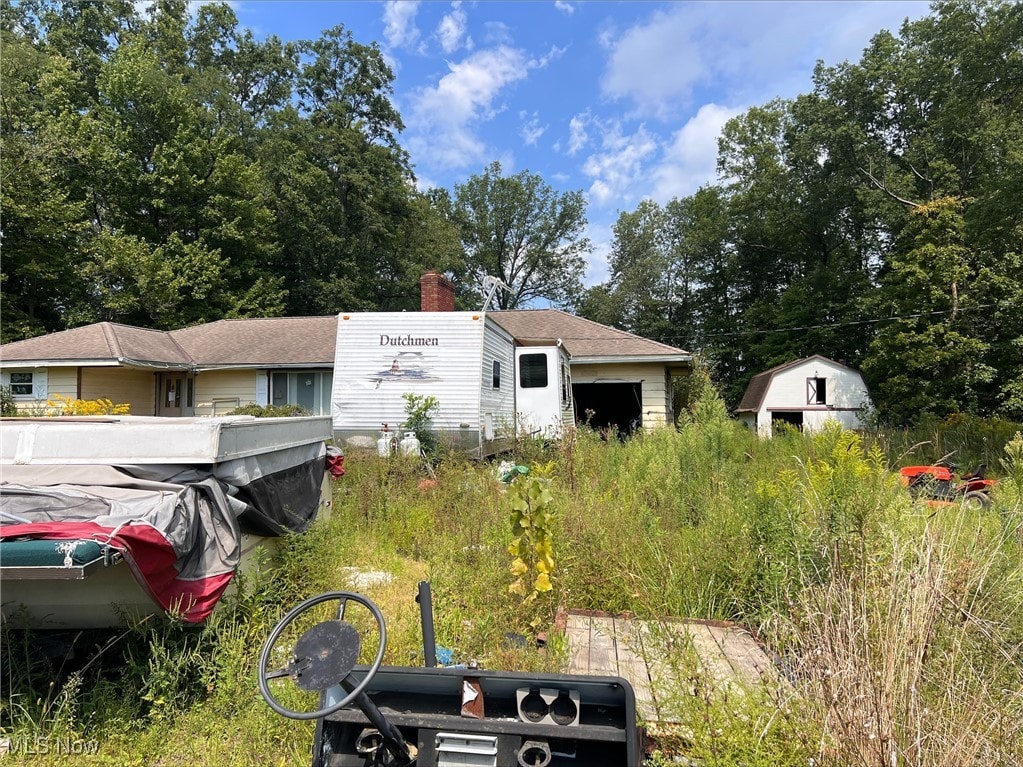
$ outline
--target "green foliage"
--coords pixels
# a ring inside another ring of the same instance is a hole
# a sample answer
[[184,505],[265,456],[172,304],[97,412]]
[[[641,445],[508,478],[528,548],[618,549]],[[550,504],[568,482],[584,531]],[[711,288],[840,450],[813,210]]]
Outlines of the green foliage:
[[421,448],[428,456],[435,454],[438,448],[438,436],[432,429],[432,415],[441,407],[438,399],[431,395],[418,395],[413,392],[406,392],[401,395],[405,402],[405,411],[406,417],[403,423],[404,429],[414,432],[420,442]]
[[254,403],[250,403],[232,410],[227,415],[248,415],[260,418],[293,417],[308,416],[312,414],[306,409],[298,405],[258,405]]
[[[652,621],[648,649],[658,668],[659,704],[680,727],[657,730],[658,765],[686,759],[715,764],[825,764],[891,764],[868,754],[897,747],[923,765],[993,763],[1012,764],[1023,732],[1018,644],[1023,632],[1023,554],[1016,477],[1023,454],[1017,437],[1005,451],[999,512],[915,507],[881,452],[894,436],[883,432],[868,438],[834,428],[812,435],[794,431],[765,441],[733,421],[708,397],[696,418],[619,443],[580,429],[569,446],[550,445],[544,461],[510,488],[499,481],[493,466],[449,457],[436,468],[437,483],[424,483],[420,464],[354,453],[335,489],[332,513],[304,534],[282,540],[276,567],[260,566],[202,629],[153,620],[119,633],[96,654],[91,636],[80,641],[90,664],[64,667],[34,656],[35,638],[4,622],[1,724],[7,736],[46,734],[99,740],[109,764],[189,763],[205,767],[253,764],[269,753],[287,765],[307,762],[313,727],[284,721],[256,696],[253,667],[259,647],[276,619],[303,597],[352,585],[353,573],[385,571],[392,580],[358,588],[380,604],[389,624],[386,663],[421,665],[421,634],[413,600],[419,580],[431,582],[438,644],[489,669],[561,671],[567,650],[553,619],[558,608],[627,612]],[[792,675],[750,690],[722,684],[699,663],[693,646],[666,628],[684,618],[734,620],[764,641]],[[507,634],[533,635],[546,632],[549,652],[508,642]],[[509,563],[519,559],[515,574],[523,593],[509,593]],[[536,588],[545,569],[552,589]]]
[[415,186],[407,155],[396,142],[403,122],[390,100],[393,75],[377,46],[357,43],[343,26],[330,29],[314,40],[283,44],[275,35],[258,42],[226,4],[205,4],[192,14],[182,0],[161,0],[153,10],[126,2],[71,4],[37,0],[6,8],[0,33],[4,126],[0,194],[5,221],[3,342],[105,319],[163,329],[230,317],[337,313],[341,309],[414,309],[417,279],[426,268],[453,269],[461,257],[457,230]]
[[880,31],[858,61],[817,68],[811,93],[752,107],[723,126],[717,161],[722,182],[661,206],[646,201],[619,216],[611,249],[611,278],[582,295],[577,308],[587,317],[694,350],[712,360],[728,404],[736,407],[751,377],[775,365],[819,353],[865,371],[879,414],[891,425],[909,425],[929,413],[941,418],[954,413],[1019,419],[1023,410],[1023,294],[1023,228],[1016,203],[1023,192],[1023,127],[1020,115],[1018,40],[1023,33],[1023,16],[1014,2],[937,2],[928,16],[905,24],[897,35]]
[[484,277],[499,277],[511,290],[497,292],[496,300],[498,309],[515,309],[541,297],[561,306],[569,303],[580,294],[585,264],[584,256],[592,247],[584,235],[586,226],[585,201],[581,192],[558,193],[535,174],[523,171],[513,176],[503,176],[500,162],[492,162],[481,175],[473,176],[454,190],[453,201],[446,201],[451,219],[458,226],[465,255],[464,269],[456,277],[460,299],[473,307],[482,306]]
[[0,386],[0,416],[5,417],[9,417],[17,415],[17,410],[14,398],[10,386]]
[[555,573],[553,496],[550,491],[548,479],[535,473],[516,477],[511,483],[508,491],[512,540],[507,549],[513,559],[509,569],[514,579],[508,592],[522,597],[525,602],[533,602],[538,596],[553,591],[552,577]]

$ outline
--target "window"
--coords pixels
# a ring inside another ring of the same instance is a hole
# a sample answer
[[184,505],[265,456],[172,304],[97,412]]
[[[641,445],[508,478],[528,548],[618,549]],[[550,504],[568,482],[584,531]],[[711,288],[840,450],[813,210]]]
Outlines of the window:
[[813,377],[807,379],[807,404],[812,405],[827,405],[827,399],[826,393],[827,389],[825,378]]
[[500,371],[500,361],[496,360],[493,362],[492,383],[492,388],[496,390],[496,389],[500,389],[501,382]]
[[547,354],[543,353],[523,354],[519,358],[519,380],[521,388],[544,388],[548,386],[548,375]]
[[18,396],[31,397],[33,394],[33,372],[10,372],[10,388],[13,396]]
[[276,371],[271,373],[269,399],[270,403],[275,406],[297,405],[316,415],[326,415],[330,413],[330,402],[332,377],[330,372],[316,371]]

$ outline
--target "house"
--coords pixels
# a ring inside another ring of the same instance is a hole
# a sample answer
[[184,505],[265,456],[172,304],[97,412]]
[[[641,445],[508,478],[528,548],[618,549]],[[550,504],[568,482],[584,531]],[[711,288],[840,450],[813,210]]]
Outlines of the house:
[[328,414],[336,325],[335,316],[222,320],[173,331],[149,330],[106,321],[0,346],[0,385],[9,386],[18,409],[42,408],[57,395],[86,400],[102,398],[129,404],[134,415],[167,416],[220,415],[247,403],[300,404],[316,414]]
[[736,412],[741,421],[762,436],[771,436],[774,422],[783,422],[804,430],[817,430],[828,420],[836,420],[847,428],[861,428],[863,413],[871,407],[869,392],[859,371],[820,355],[813,356],[780,365],[752,377]]
[[[171,331],[160,331],[102,322],[0,346],[0,385],[9,386],[19,409],[41,408],[56,395],[82,399],[108,398],[117,403],[129,403],[132,414],[161,416],[218,415],[248,403],[303,406],[315,414],[329,414],[338,320],[336,316],[222,320]],[[577,420],[630,432],[636,425],[654,426],[673,423],[671,378],[687,374],[692,360],[688,352],[552,309],[486,312],[520,346],[562,342],[571,356],[570,368]],[[453,311],[455,301],[450,284],[439,274],[427,273],[421,282],[423,311]]]

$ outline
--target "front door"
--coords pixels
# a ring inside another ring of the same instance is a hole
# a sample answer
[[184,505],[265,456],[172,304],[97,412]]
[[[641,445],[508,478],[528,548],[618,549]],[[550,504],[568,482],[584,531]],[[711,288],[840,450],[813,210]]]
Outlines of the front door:
[[159,376],[158,416],[175,417],[192,414],[193,410],[192,393],[192,380],[186,373],[164,373]]

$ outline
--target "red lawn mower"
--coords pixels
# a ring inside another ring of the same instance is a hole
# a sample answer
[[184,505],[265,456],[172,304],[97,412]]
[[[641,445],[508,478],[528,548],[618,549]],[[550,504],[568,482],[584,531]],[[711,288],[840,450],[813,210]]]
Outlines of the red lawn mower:
[[900,473],[903,483],[914,498],[922,498],[932,505],[946,505],[959,504],[972,508],[987,508],[991,506],[990,490],[996,484],[996,480],[985,478],[986,464],[982,464],[973,472],[955,476],[961,469],[955,464],[943,459],[932,465],[902,467]]

